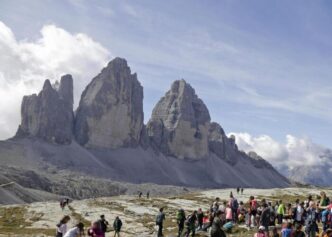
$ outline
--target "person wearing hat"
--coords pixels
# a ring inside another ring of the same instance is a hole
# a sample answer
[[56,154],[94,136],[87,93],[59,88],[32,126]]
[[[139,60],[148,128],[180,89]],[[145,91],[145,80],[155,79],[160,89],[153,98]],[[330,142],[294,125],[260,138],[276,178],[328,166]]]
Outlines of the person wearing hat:
[[254,237],[267,237],[266,233],[265,232],[265,227],[264,226],[260,226],[258,229],[258,231],[259,232],[255,233]]

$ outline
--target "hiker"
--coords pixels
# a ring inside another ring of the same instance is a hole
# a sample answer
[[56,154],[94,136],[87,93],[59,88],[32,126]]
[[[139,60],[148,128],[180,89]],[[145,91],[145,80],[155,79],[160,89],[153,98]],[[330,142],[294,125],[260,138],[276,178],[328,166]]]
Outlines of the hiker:
[[284,218],[285,219],[289,221],[291,221],[291,220],[293,216],[293,210],[292,205],[293,204],[289,203],[287,204],[286,213],[285,215]]
[[281,199],[279,202],[279,205],[277,210],[277,214],[278,224],[280,224],[281,225],[283,221],[283,217],[285,214],[285,206],[282,201]]
[[222,223],[221,217],[223,213],[219,210],[216,214],[213,220],[212,224],[211,233],[211,237],[226,237],[226,235],[222,228],[223,224]]
[[264,202],[263,207],[264,208],[260,216],[260,221],[259,219],[260,226],[263,226],[264,227],[265,235],[266,236],[268,237],[269,236],[269,232],[270,216],[270,210],[269,206],[265,203]]
[[258,229],[258,231],[259,232],[255,233],[254,237],[268,237],[266,236],[265,227],[264,226],[260,226]]
[[201,208],[199,208],[197,214],[198,230],[202,230],[203,226],[203,222],[204,214]]
[[225,209],[226,217],[226,223],[228,222],[232,222],[233,220],[233,212],[231,207],[230,204],[227,204],[226,211]]
[[65,216],[64,216],[56,226],[57,227],[56,230],[56,237],[62,237],[66,234],[67,230],[67,224],[70,220],[71,218],[67,215]]
[[118,217],[120,216],[117,216],[114,221],[113,224],[113,228],[115,233],[114,236],[114,237],[118,236],[116,237],[120,237],[120,234],[122,226],[122,222],[120,218]]
[[87,234],[88,232],[88,236],[95,237],[105,237],[105,233],[102,231],[101,224],[99,221],[94,221],[96,222],[92,222],[91,227],[88,229]]
[[237,200],[231,193],[230,198],[230,199],[229,203],[232,210],[232,218],[234,219],[232,219],[234,223],[236,223],[238,218],[237,217],[239,216],[237,216],[239,205]]
[[159,212],[156,218],[156,224],[158,227],[158,237],[162,237],[164,235],[162,234],[163,228],[163,223],[165,219],[165,214],[163,213],[164,209],[165,208],[160,208]]
[[239,196],[240,188],[240,187],[237,187],[237,193]]
[[292,237],[292,225],[291,223],[287,223],[287,224],[281,231],[281,237]]
[[249,202],[250,210],[249,223],[249,227],[254,226],[252,227],[256,226],[256,220],[257,210],[258,206],[257,201],[254,197],[255,196],[250,196]]
[[147,199],[151,198],[150,197],[150,192],[148,191],[146,195]]
[[292,237],[305,237],[305,234],[302,230],[302,224],[296,224],[295,227],[295,232],[294,230],[293,235]]
[[107,228],[109,224],[107,220],[105,220],[105,215],[101,215],[100,217],[99,224],[101,229],[104,234],[106,233],[107,229]]
[[274,208],[273,207],[271,202],[268,202],[268,206],[270,210],[270,224],[268,225],[272,226],[275,226],[276,213]]
[[84,235],[84,224],[80,222],[81,223],[79,223],[74,227],[68,230],[64,236],[62,237],[79,237],[83,235]]
[[182,236],[182,233],[184,229],[184,224],[186,219],[185,212],[183,209],[179,209],[181,210],[178,210],[177,215],[178,233],[178,237]]
[[319,230],[318,227],[317,222],[318,216],[318,212],[316,208],[316,204],[312,201],[309,202],[309,207],[306,211],[306,215],[305,226],[306,226],[305,231],[308,236],[309,237],[315,237]]
[[219,202],[221,200],[217,197],[213,203],[211,209],[211,211],[215,213],[216,212],[218,211],[219,207]]
[[296,217],[294,218],[293,218],[295,223],[303,225],[304,223],[304,217],[305,213],[304,206],[304,202],[300,202],[302,203],[297,204],[297,206],[295,210],[295,213],[292,214]]
[[141,196],[142,198],[143,193],[141,192],[140,191],[138,196],[140,200]]
[[[202,230],[202,231],[206,231],[211,227],[215,216],[214,217],[214,213],[213,213],[209,211],[208,211],[206,216],[205,216],[203,220],[204,226]],[[223,214],[223,212],[219,210],[216,212],[220,211],[221,215],[220,219],[222,220]]]
[[186,222],[185,220],[186,227],[187,225],[187,230],[185,234],[185,237],[189,237],[190,233],[192,233],[192,237],[196,236],[195,235],[195,226],[197,219],[197,211],[193,211],[193,213],[187,217]]
[[60,200],[60,207],[62,210],[63,211],[65,207],[65,202],[62,198],[62,200]]
[[243,194],[244,190],[244,188],[241,188],[241,196]]

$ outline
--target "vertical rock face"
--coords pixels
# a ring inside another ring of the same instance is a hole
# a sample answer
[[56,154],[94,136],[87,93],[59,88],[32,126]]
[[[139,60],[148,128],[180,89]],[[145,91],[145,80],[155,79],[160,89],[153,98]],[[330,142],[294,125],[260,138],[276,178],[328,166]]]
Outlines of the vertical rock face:
[[69,144],[72,138],[73,122],[73,80],[71,75],[66,75],[61,78],[60,84],[57,86],[52,86],[49,80],[45,81],[42,91],[38,95],[34,94],[30,96],[24,96],[21,108],[21,114],[22,120],[17,133],[17,136],[33,136],[41,138],[46,141],[61,144]]
[[83,92],[79,106],[77,110],[75,125],[75,136],[77,141],[82,145],[89,148],[117,148],[122,147],[135,146],[139,144],[141,132],[143,125],[143,89],[138,80],[136,73],[132,75],[125,59],[115,58],[104,68],[100,74],[96,76]]
[[208,141],[208,134],[210,119],[209,111],[201,99],[199,99],[192,87],[183,80],[178,80],[173,83],[170,90],[166,94],[158,103],[153,110],[151,119],[147,125],[147,131],[151,144],[167,155],[174,156],[181,159],[185,158],[196,159],[201,159],[209,154]]

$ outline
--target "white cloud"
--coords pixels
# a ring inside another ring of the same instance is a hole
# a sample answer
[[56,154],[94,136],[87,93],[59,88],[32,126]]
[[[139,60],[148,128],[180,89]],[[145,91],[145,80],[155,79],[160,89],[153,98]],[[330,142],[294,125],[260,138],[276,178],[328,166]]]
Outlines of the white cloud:
[[40,34],[36,40],[17,40],[12,30],[0,21],[0,93],[1,97],[0,104],[1,111],[0,124],[0,139],[4,139],[13,136],[20,121],[20,106],[22,97],[27,94],[38,93],[46,77],[52,81],[58,80],[64,74],[72,74],[74,79],[74,94],[75,104],[77,105],[81,92],[88,83],[102,68],[110,57],[109,51],[100,44],[92,39],[88,36],[80,33],[72,34],[63,29],[53,25],[46,25],[41,29]]
[[317,167],[322,166],[332,167],[332,151],[315,143],[309,138],[298,138],[291,135],[287,135],[283,144],[279,142],[267,135],[253,136],[247,133],[230,133],[236,137],[236,142],[240,150],[247,152],[254,151],[279,169],[284,169],[288,166],[288,170],[284,170],[283,174],[297,167],[304,166],[312,167],[315,166]]

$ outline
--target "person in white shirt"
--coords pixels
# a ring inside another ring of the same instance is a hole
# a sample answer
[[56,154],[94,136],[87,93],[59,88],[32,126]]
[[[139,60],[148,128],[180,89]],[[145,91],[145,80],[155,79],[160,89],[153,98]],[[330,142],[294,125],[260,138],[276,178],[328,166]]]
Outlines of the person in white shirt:
[[304,202],[301,203],[297,205],[296,214],[296,222],[303,225],[304,223]]
[[79,237],[84,236],[84,224],[82,223],[77,224],[74,228],[69,229],[63,237]]
[[67,214],[66,216],[64,216],[56,226],[57,227],[56,230],[56,237],[63,237],[67,231],[67,224],[70,220],[70,218]]

